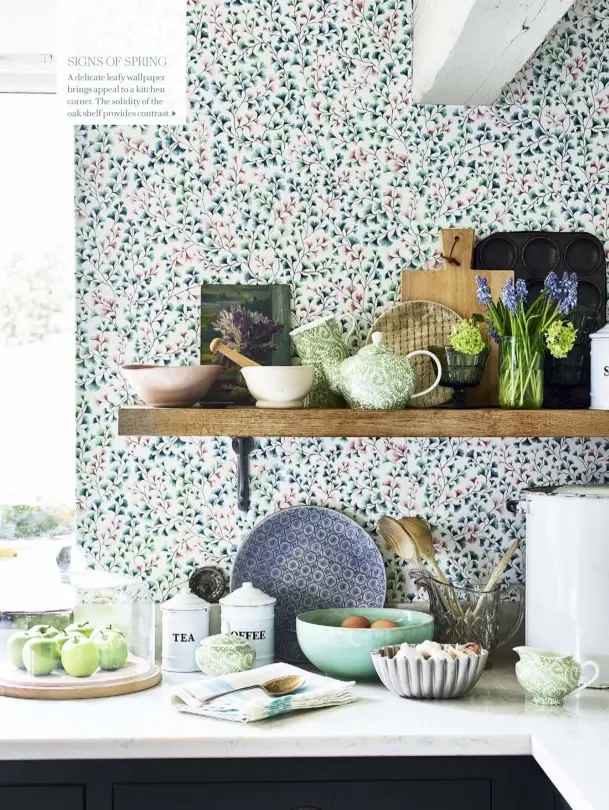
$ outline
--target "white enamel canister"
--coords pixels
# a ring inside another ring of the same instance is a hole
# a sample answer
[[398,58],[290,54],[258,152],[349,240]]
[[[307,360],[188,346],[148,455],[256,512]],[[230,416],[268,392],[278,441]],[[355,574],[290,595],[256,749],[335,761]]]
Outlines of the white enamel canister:
[[590,336],[591,342],[591,409],[609,410],[609,324]]
[[256,651],[255,668],[273,663],[274,657],[274,611],[276,599],[266,594],[262,590],[255,588],[251,582],[244,582],[242,586],[226,596],[220,599],[221,611],[221,624],[229,626],[231,635],[237,635],[247,640]]
[[195,651],[199,646],[201,641],[209,635],[209,618],[211,605],[188,590],[184,590],[161,605],[162,619],[162,668],[167,671],[176,672],[191,672],[200,671],[195,659]]
[[527,491],[526,514],[526,646],[569,654],[579,661],[594,660],[600,668],[600,675],[592,688],[609,688],[609,485],[579,485],[534,489]]

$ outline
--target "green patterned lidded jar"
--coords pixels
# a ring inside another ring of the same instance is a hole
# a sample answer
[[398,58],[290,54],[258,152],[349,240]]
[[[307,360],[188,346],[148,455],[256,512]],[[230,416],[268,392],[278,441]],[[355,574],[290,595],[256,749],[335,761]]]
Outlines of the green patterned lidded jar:
[[210,676],[222,676],[249,670],[253,668],[255,662],[256,654],[252,646],[242,637],[229,635],[230,631],[228,625],[223,625],[221,634],[212,635],[204,639],[195,653],[195,657],[197,664],[203,673]]

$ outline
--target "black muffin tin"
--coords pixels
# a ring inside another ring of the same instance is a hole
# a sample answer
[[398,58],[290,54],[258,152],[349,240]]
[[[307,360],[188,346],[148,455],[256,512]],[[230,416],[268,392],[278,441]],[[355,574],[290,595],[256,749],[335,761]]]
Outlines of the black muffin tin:
[[607,282],[604,246],[596,236],[583,232],[568,233],[562,232],[537,231],[495,233],[477,243],[474,254],[474,268],[489,270],[514,270],[515,278],[525,280],[529,293],[529,303],[541,294],[546,276],[553,270],[560,278],[565,271],[576,273],[578,280],[578,306],[571,317],[578,331],[577,345],[565,360],[557,360],[548,355],[546,359],[545,390],[544,405],[548,407],[571,408],[587,408],[590,403],[590,352],[588,336],[606,323]]

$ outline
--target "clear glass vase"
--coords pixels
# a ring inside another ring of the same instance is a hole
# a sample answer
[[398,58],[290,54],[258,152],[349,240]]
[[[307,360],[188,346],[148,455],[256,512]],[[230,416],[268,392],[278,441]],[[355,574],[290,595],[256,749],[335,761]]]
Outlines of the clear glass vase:
[[530,410],[542,408],[544,393],[544,370],[543,366],[545,348],[541,339],[525,339],[513,337],[501,337],[500,342],[499,392],[499,404],[501,408]]
[[[454,585],[441,582],[424,569],[413,573],[413,583],[426,590],[429,597],[430,611],[434,618],[434,640],[443,643],[461,643],[476,642],[491,653],[512,639],[521,625],[524,611],[523,586],[519,584],[514,584],[505,588],[499,585],[487,591],[483,585],[473,584]],[[501,633],[499,612],[502,602],[516,597],[517,603],[514,620],[511,627]]]

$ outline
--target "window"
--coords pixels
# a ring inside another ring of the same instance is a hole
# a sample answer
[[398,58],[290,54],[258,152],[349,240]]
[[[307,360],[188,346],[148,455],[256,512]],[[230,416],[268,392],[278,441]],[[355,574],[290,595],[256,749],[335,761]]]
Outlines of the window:
[[63,545],[73,531],[74,494],[75,490],[73,242],[71,134],[60,128],[56,111],[57,95],[47,93],[41,94],[26,92],[0,94],[0,540],[63,535]]

